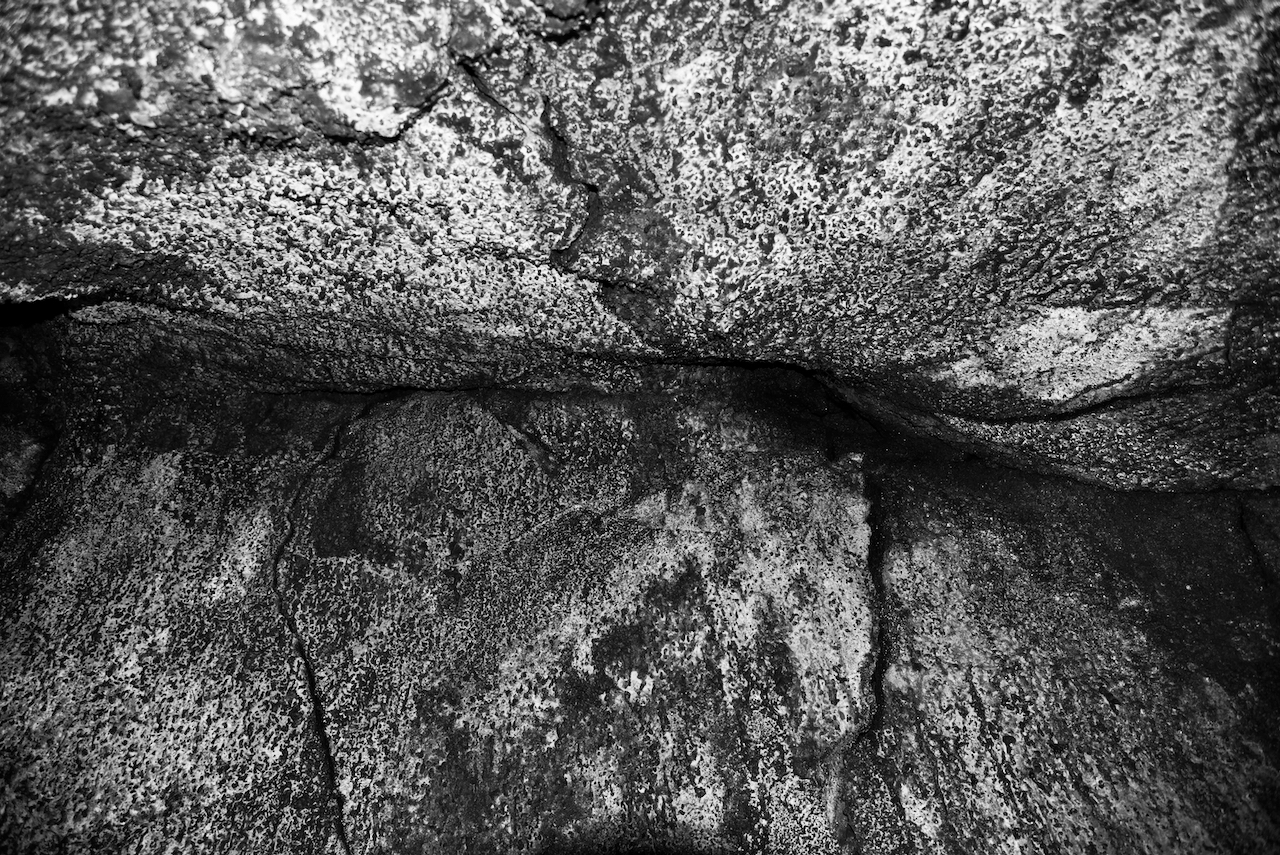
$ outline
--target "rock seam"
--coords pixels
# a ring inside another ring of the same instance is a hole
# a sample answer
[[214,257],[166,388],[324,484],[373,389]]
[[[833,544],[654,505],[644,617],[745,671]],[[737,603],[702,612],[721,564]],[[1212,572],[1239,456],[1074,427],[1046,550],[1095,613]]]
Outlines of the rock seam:
[[328,792],[332,814],[330,818],[342,855],[351,855],[352,851],[345,823],[345,801],[338,786],[336,758],[328,732],[326,715],[316,676],[314,661],[306,645],[296,620],[287,605],[281,582],[281,564],[290,550],[296,531],[296,520],[302,499],[323,467],[337,458],[343,447],[343,441],[355,423],[369,416],[375,407],[387,398],[377,397],[363,405],[356,414],[334,428],[331,438],[317,460],[301,478],[290,500],[285,518],[285,531],[275,551],[272,562],[271,582],[277,610],[293,642],[293,646],[303,671],[307,698],[311,708],[311,722],[321,753],[323,783]]

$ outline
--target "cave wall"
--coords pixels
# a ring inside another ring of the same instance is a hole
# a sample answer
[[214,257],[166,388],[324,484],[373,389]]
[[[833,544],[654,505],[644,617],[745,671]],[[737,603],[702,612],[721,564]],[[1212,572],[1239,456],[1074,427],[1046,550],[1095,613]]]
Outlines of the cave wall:
[[789,0],[133,1],[49,0],[0,9],[0,852],[563,853],[1268,853],[1280,848],[1280,207],[1280,5],[1272,0]]
[[534,0],[133,2],[67,2],[10,4],[0,16],[6,39],[0,76],[0,250],[8,303],[74,312],[63,347],[108,375],[122,352],[163,360],[181,353],[267,389],[448,388],[564,382],[613,383],[618,362],[744,361],[786,364],[824,374],[862,409],[1026,465],[1127,488],[1274,487],[1277,471],[1277,135],[1280,19],[1275,1],[1115,2],[820,0],[775,3]]
[[1128,494],[1014,471],[881,435],[834,408],[812,408],[815,383],[771,370],[669,371],[628,396],[492,391],[355,396],[247,395],[230,402],[150,401],[114,427],[91,421],[53,450],[6,535],[0,705],[4,835],[22,851],[188,851],[603,852],[658,846],[681,852],[1266,852],[1277,842],[1277,613],[1274,570],[1245,528],[1246,500],[1234,494]]

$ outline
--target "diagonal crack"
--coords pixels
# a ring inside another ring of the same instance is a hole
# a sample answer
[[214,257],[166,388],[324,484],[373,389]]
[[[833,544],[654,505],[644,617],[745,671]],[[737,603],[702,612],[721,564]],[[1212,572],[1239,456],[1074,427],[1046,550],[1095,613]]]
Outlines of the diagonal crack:
[[325,712],[316,677],[314,663],[306,646],[296,620],[287,605],[281,582],[281,564],[288,552],[296,532],[296,516],[302,497],[320,469],[336,457],[344,427],[339,425],[334,431],[324,451],[299,482],[290,502],[285,521],[285,532],[278,545],[273,559],[271,580],[277,610],[293,642],[294,650],[302,666],[311,713],[312,726],[320,747],[324,785],[329,794],[330,818],[343,855],[350,855],[351,851],[344,822],[345,804],[337,783],[335,761],[331,742],[328,735]]
[[482,392],[477,399],[480,407],[518,439],[532,460],[553,480],[558,476],[560,463],[555,453],[545,441],[534,431],[520,423],[519,419],[514,417],[501,406],[492,400],[492,395]]
[[416,106],[412,109],[407,117],[400,122],[395,133],[390,136],[373,135],[366,141],[361,142],[366,145],[387,145],[400,142],[407,132],[438,105],[445,95],[452,82],[446,77],[437,84],[433,90]]
[[366,402],[355,415],[335,427],[324,449],[298,482],[289,502],[285,520],[285,530],[275,550],[272,561],[271,583],[277,610],[292,640],[294,651],[302,667],[307,697],[311,707],[311,722],[321,754],[323,783],[328,793],[329,817],[342,854],[352,855],[345,823],[345,801],[338,786],[335,755],[329,735],[324,705],[317,678],[315,665],[293,613],[287,604],[281,578],[281,566],[290,551],[297,527],[297,517],[304,496],[322,468],[337,458],[353,425],[368,416],[377,405],[387,400],[387,396],[378,396]]
[[550,148],[550,158],[549,163],[554,175],[566,185],[579,187],[586,193],[586,209],[585,216],[573,235],[563,247],[551,251],[550,260],[556,267],[572,272],[572,263],[576,247],[593,227],[598,227],[604,215],[600,185],[576,174],[572,163],[569,140],[555,125],[552,115],[550,97],[544,96],[540,118],[542,134]]
[[454,65],[469,81],[480,99],[501,113],[507,115],[523,125],[524,121],[513,109],[497,98],[492,89],[480,74],[476,58],[450,51],[450,55]]

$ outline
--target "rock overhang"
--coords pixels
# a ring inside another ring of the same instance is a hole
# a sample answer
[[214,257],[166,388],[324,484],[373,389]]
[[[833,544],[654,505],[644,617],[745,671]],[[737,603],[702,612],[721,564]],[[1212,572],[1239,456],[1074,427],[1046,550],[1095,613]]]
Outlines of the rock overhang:
[[[301,388],[453,387],[608,372],[601,364],[718,360],[783,363],[820,374],[898,421],[1014,460],[1130,488],[1274,485],[1276,216],[1269,199],[1277,25],[1271,4],[998,4],[798,3],[729,8],[721,5],[472,3],[378,4],[366,9],[320,0],[259,5],[150,3],[111,17],[102,3],[11,10],[6,80],[5,299],[88,301],[67,341],[91,355],[141,347],[120,323],[149,324],[166,348]],[[1091,453],[1108,435],[1124,438],[1112,455]],[[1171,432],[1194,435],[1170,452]]]

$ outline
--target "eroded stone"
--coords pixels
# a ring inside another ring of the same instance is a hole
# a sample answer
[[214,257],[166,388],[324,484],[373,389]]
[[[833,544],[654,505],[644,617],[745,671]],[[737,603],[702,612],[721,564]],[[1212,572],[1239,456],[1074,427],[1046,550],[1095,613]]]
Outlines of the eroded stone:
[[[726,359],[784,363],[827,373],[857,400],[875,396],[911,413],[902,423],[962,437],[1007,459],[1125,486],[1275,485],[1277,266],[1274,147],[1277,29],[1274,3],[960,3],[850,2],[537,5],[529,2],[308,3],[144,4],[123,15],[96,3],[11,10],[3,87],[5,300],[107,300],[81,310],[69,339],[81,362],[113,361],[137,344],[118,324],[155,324],[166,347],[204,363],[210,355],[275,388],[505,385],[560,376],[595,360]],[[1169,448],[1169,434],[1195,433],[1189,448]]]

